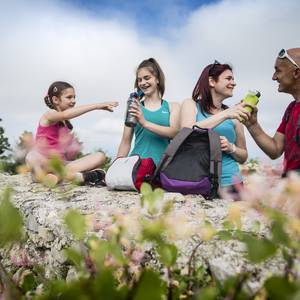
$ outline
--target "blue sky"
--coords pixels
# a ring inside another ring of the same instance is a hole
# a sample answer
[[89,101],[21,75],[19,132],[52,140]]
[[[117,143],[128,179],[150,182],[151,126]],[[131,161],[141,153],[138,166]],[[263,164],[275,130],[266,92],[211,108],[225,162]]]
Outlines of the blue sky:
[[138,0],[134,1],[118,0],[63,0],[67,3],[86,11],[91,16],[98,18],[110,19],[118,17],[126,19],[133,23],[140,32],[147,32],[147,34],[156,35],[165,35],[167,28],[176,27],[180,26],[185,23],[190,14],[195,10],[204,5],[214,2],[218,2],[219,1],[207,0],[204,1],[200,0]]
[[[124,120],[126,101],[133,88],[136,67],[144,58],[154,57],[158,61],[166,76],[165,100],[180,103],[191,95],[194,86],[203,68],[215,60],[233,65],[235,78],[237,84],[232,98],[225,100],[228,106],[240,101],[249,89],[259,89],[262,94],[259,104],[259,121],[266,132],[272,136],[278,127],[285,108],[292,99],[289,95],[277,93],[278,84],[271,79],[274,68],[274,61],[279,50],[283,48],[300,47],[299,29],[300,25],[300,0],[232,0],[206,1],[160,0],[132,1],[36,0],[0,1],[0,76],[1,104],[0,117],[10,142],[13,146],[24,130],[35,132],[39,119],[46,109],[43,99],[50,84],[61,79],[74,85],[77,96],[77,105],[112,100],[119,100],[120,104],[113,114],[102,111],[92,112],[72,120],[74,128],[84,145],[84,152],[102,148],[111,156],[115,155],[121,138]],[[258,148],[246,131],[247,142],[249,157],[267,158],[264,153]]]

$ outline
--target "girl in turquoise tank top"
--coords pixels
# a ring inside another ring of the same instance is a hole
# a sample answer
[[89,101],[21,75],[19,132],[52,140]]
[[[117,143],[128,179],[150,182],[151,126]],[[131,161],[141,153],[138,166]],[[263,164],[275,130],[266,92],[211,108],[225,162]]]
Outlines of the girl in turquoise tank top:
[[[165,88],[165,80],[164,73],[155,59],[150,58],[141,62],[137,69],[134,87],[141,90],[145,96],[141,101],[136,100],[135,104],[130,109],[131,114],[136,117],[138,124],[133,128],[124,126],[122,139],[118,150],[117,157],[132,155],[137,154],[144,158],[152,158],[157,165],[171,138],[175,136],[178,131],[179,125],[179,103],[170,103],[162,99]],[[133,147],[130,153],[131,144],[133,136],[135,137]]]
[[191,127],[195,125],[204,128],[210,128],[219,133],[222,152],[222,164],[221,187],[226,188],[236,193],[242,184],[243,180],[239,168],[238,163],[244,163],[247,159],[248,155],[246,145],[243,126],[239,120],[244,119],[249,120],[250,114],[245,108],[245,104],[240,103],[230,108],[223,104],[224,100],[232,96],[235,84],[231,66],[227,64],[221,64],[216,61],[214,64],[211,64],[204,68],[196,85],[193,92],[192,99],[188,99],[183,102],[181,113],[181,127]]

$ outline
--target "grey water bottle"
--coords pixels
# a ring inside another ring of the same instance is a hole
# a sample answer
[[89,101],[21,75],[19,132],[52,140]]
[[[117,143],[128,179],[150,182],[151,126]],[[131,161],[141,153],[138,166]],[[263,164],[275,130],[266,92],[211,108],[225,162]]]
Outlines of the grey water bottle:
[[129,97],[127,101],[127,107],[125,121],[125,125],[132,128],[136,126],[137,122],[137,121],[136,117],[132,115],[130,111],[129,111],[133,103],[135,103],[135,101],[136,99],[141,100],[139,99],[143,98],[144,94],[141,90],[140,90],[130,93]]

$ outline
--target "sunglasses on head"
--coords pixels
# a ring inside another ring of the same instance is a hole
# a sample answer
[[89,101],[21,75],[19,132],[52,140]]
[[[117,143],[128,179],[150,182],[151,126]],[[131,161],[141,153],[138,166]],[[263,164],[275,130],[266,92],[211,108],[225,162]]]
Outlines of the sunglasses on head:
[[221,64],[218,60],[214,60],[214,64],[213,62],[212,67],[214,67],[216,65],[220,65]]
[[295,66],[299,69],[300,69],[300,67],[290,55],[289,55],[285,49],[282,49],[278,54],[278,58],[282,59],[286,58]]
[[217,65],[221,65],[221,63],[219,61],[215,60],[214,61],[213,65],[212,63],[209,69],[209,73],[212,69],[213,71],[213,68]]

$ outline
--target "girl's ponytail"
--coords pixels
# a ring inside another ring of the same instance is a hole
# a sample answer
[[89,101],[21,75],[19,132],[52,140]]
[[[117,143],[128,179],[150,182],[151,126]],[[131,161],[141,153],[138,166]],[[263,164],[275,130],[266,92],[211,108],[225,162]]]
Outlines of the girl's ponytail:
[[45,104],[51,109],[55,109],[55,106],[54,106],[52,101],[49,96],[50,95],[46,95],[44,98]]

